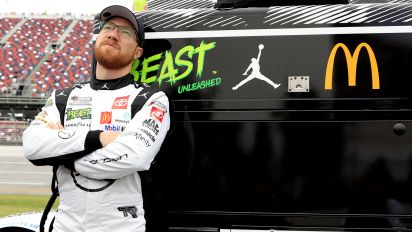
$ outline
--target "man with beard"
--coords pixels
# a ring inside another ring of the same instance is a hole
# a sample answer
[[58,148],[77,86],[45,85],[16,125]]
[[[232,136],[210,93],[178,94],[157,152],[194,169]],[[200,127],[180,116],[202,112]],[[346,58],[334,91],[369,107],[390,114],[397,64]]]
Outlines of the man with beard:
[[143,25],[129,9],[115,5],[104,9],[98,16],[100,28],[94,47],[94,53],[97,61],[95,76],[91,78],[90,83],[78,84],[71,88],[54,91],[39,114],[25,131],[23,137],[23,146],[26,157],[35,165],[54,165],[60,197],[60,204],[56,213],[53,231],[96,231],[100,232],[113,231],[131,232],[146,231],[146,224],[142,193],[141,178],[137,172],[149,169],[165,138],[170,126],[169,101],[165,93],[134,82],[133,77],[130,73],[133,59],[137,59],[143,54],[144,34]]

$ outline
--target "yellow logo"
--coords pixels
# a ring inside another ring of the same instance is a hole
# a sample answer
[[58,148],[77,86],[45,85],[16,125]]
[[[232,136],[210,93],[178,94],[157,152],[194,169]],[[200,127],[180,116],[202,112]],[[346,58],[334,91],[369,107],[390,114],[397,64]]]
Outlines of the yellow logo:
[[368,53],[369,58],[370,62],[372,79],[372,89],[380,89],[379,72],[376,58],[374,53],[371,47],[366,43],[362,41],[356,48],[352,56],[349,50],[345,44],[339,43],[335,45],[330,53],[327,65],[325,79],[325,89],[328,90],[332,89],[332,79],[334,62],[336,54],[339,48],[343,50],[346,60],[347,64],[348,78],[348,86],[356,86],[356,75],[357,63],[361,49],[365,48]]

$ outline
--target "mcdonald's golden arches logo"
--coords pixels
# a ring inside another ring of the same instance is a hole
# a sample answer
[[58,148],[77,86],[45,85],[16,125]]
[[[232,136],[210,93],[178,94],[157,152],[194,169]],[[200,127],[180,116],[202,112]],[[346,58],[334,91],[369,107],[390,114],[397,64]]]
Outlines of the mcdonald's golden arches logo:
[[375,55],[371,46],[364,42],[361,42],[356,48],[352,56],[348,48],[345,44],[341,43],[336,44],[331,51],[329,56],[327,65],[326,69],[325,82],[325,90],[332,90],[332,81],[334,62],[337,51],[341,48],[343,50],[346,60],[347,64],[348,78],[348,86],[356,86],[356,73],[359,54],[362,48],[365,48],[368,54],[370,62],[372,79],[372,89],[380,89],[379,72],[377,62]]
[[112,118],[112,112],[110,111],[108,112],[101,112],[100,123],[101,124],[111,124]]

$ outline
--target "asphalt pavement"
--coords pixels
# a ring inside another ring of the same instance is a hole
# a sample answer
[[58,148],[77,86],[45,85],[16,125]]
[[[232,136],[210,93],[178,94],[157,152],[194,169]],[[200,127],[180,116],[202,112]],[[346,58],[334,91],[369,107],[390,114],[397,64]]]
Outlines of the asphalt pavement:
[[50,185],[52,176],[52,167],[46,166],[35,166],[28,161],[24,156],[22,146],[0,146],[0,194],[38,194],[51,195]]

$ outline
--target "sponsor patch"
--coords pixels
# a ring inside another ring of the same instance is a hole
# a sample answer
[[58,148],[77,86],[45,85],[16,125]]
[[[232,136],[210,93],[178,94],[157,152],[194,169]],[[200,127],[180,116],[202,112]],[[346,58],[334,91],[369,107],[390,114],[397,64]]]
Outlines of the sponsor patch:
[[137,218],[138,216],[137,214],[138,210],[136,206],[124,206],[122,207],[118,207],[118,210],[122,212],[124,217],[128,217],[129,213],[133,218]]
[[81,120],[87,119],[91,119],[91,108],[86,108],[74,110],[72,108],[68,108],[66,112],[67,116],[67,121],[72,120],[78,118],[83,119]]
[[124,126],[114,125],[105,125],[104,130],[105,131],[109,131],[120,132],[124,131],[125,127]]
[[101,124],[111,124],[112,120],[112,112],[110,111],[111,112],[105,111],[107,112],[101,112],[100,123]]
[[147,105],[152,106],[158,106],[156,107],[163,109],[167,114],[167,108],[162,102],[156,101],[154,101],[150,103]]
[[128,124],[129,122],[129,120],[117,119],[115,119],[114,122],[117,123],[124,124]]
[[150,116],[156,119],[161,123],[162,123],[164,115],[166,112],[164,110],[157,108],[159,107],[153,106],[152,107],[151,111]]
[[156,140],[154,136],[148,131],[145,129],[138,129],[141,131],[149,137],[152,141],[153,142],[157,141]]
[[90,128],[90,123],[78,122],[74,123],[66,123],[65,126],[66,129],[72,127],[86,127]]
[[72,105],[91,105],[92,97],[84,97],[72,96],[69,101],[69,104]]
[[131,113],[127,111],[128,112],[124,112],[121,117],[124,118],[122,119],[130,120],[131,117]]
[[127,109],[129,97],[130,95],[122,97],[117,97],[113,103],[112,108],[113,109]]
[[159,126],[154,119],[147,119],[143,121],[142,125],[150,130],[156,134],[154,135],[158,135],[159,130]]
[[145,134],[139,133],[135,133],[136,139],[136,140],[140,140],[141,142],[145,144],[146,147],[150,147],[151,145],[150,141],[143,135]]

